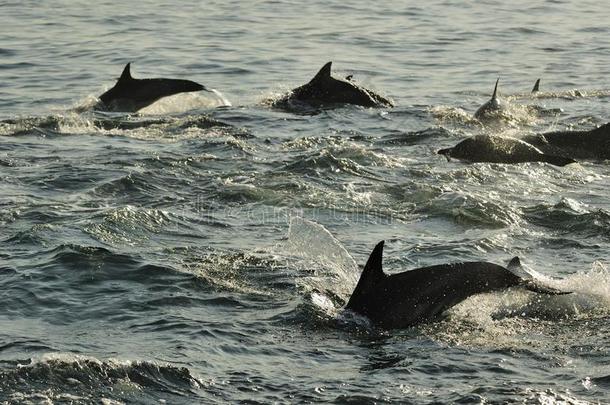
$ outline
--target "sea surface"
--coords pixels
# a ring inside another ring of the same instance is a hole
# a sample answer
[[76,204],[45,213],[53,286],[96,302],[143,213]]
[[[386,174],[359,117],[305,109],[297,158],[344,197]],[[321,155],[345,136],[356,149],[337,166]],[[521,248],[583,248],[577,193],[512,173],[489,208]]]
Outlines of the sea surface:
[[[591,129],[610,121],[610,10],[600,1],[320,1],[95,1],[21,1],[0,1],[0,404],[384,403],[460,403],[593,404],[610,402],[610,161],[584,161],[561,168],[538,162],[513,165],[449,161],[435,152],[472,135],[484,133],[521,136],[561,129]],[[402,330],[382,331],[363,318],[342,310],[374,245],[386,240],[384,267],[388,274],[440,263],[481,260],[504,264],[517,255],[536,279],[574,294],[548,297],[517,289],[473,296],[445,313],[439,321]],[[306,82],[328,61],[333,61],[333,75],[352,79],[395,101],[395,108],[372,109],[346,105],[307,113],[274,109],[269,101]],[[94,112],[90,107],[113,84],[129,61],[135,78],[160,77],[191,79],[217,91],[170,96],[135,114]],[[498,76],[500,96],[511,105],[509,117],[482,125],[471,114],[489,98]],[[535,79],[541,78],[541,93],[530,95]]]

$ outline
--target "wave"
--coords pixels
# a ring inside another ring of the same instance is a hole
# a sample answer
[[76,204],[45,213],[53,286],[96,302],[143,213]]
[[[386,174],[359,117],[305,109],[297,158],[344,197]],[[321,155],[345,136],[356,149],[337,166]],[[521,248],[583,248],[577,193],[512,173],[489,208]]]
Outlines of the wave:
[[102,214],[99,220],[94,219],[92,224],[86,226],[85,231],[98,240],[104,243],[116,246],[133,245],[140,245],[146,242],[150,237],[171,224],[172,220],[169,213],[155,209],[151,209],[137,208],[133,206],[125,206],[125,207],[108,210]]
[[229,124],[206,115],[166,116],[161,117],[132,114],[127,115],[115,113],[90,112],[85,114],[65,113],[43,117],[27,117],[11,119],[0,121],[0,135],[7,136],[41,135],[49,137],[63,135],[86,134],[94,134],[118,136],[125,136],[137,139],[183,139],[224,135],[233,135],[240,138],[252,137],[249,132],[241,128],[236,128]]
[[98,185],[90,192],[95,196],[112,199],[119,199],[124,198],[128,203],[145,205],[152,200],[156,200],[161,196],[166,195],[169,191],[157,181],[152,173],[147,172],[143,173],[134,172],[122,176],[116,179]]
[[426,216],[443,218],[462,226],[470,227],[474,226],[495,229],[519,226],[524,222],[520,215],[520,211],[508,205],[498,195],[498,200],[489,195],[479,195],[472,193],[468,194],[458,191],[451,191],[442,193],[428,202],[421,205],[414,211]]
[[[288,223],[292,215],[332,218],[339,221],[365,221],[373,224],[411,221],[410,214],[413,210],[413,204],[404,202],[398,196],[396,204],[387,204],[381,193],[385,188],[379,188],[371,184],[363,184],[357,181],[350,181],[338,188],[324,179],[314,179],[274,170],[261,177],[241,176],[227,179],[206,193],[206,200],[200,204],[213,222],[235,225],[241,222],[251,224],[270,221],[282,223]],[[414,198],[424,198],[424,194],[414,194]],[[396,195],[403,196],[404,190],[400,193],[396,191]],[[223,204],[218,207],[218,200]]]
[[295,156],[290,162],[277,169],[282,172],[286,172],[303,175],[319,176],[328,173],[345,173],[356,176],[374,179],[382,179],[371,168],[378,167],[395,168],[404,167],[405,159],[393,157],[360,145],[353,144],[337,147],[331,146],[327,148]]
[[541,204],[529,207],[523,208],[524,218],[528,221],[535,225],[555,230],[563,234],[578,235],[581,237],[586,237],[601,236],[610,239],[610,213],[603,209],[590,210],[587,205],[581,203],[575,200],[563,197],[561,201],[555,204]]
[[155,315],[160,307],[193,306],[199,301],[191,296],[193,288],[210,291],[210,283],[203,282],[187,272],[179,259],[167,254],[161,254],[160,263],[155,263],[155,257],[143,259],[140,249],[133,249],[130,254],[122,253],[129,249],[123,248],[118,252],[102,247],[71,244],[63,244],[44,252],[39,251],[30,258],[21,257],[22,262],[26,258],[28,264],[15,269],[15,275],[3,271],[2,287],[12,292],[3,302],[4,315],[17,319],[41,319],[55,325],[72,325],[78,321],[109,321],[130,318],[142,313]]
[[185,397],[196,398],[203,381],[194,376],[188,368],[153,362],[111,359],[105,360],[69,353],[53,353],[37,358],[24,361],[13,361],[0,367],[0,387],[4,397],[12,402],[28,403],[33,402],[87,402],[101,400],[107,403],[152,402],[184,400]]
[[255,253],[246,253],[224,252],[219,251],[203,255],[192,256],[182,261],[183,271],[205,281],[209,285],[220,291],[228,291],[257,296],[271,296],[278,298],[293,290],[293,283],[287,275],[279,270],[285,270],[284,264],[274,256],[270,256],[267,252]]
[[[143,262],[141,255],[137,254],[118,253],[106,247],[68,243],[63,243],[46,250],[40,250],[33,256],[30,265],[19,268],[19,273],[26,271],[31,273],[29,279],[23,283],[31,282],[38,287],[45,288],[44,284],[36,284],[44,281],[49,282],[53,281],[69,283],[72,287],[77,287],[81,283],[93,283],[105,279],[125,280],[146,282],[148,280],[154,280],[162,275],[178,274],[175,268],[168,265],[161,266]],[[67,273],[66,269],[74,270]],[[94,269],[96,273],[91,273]]]

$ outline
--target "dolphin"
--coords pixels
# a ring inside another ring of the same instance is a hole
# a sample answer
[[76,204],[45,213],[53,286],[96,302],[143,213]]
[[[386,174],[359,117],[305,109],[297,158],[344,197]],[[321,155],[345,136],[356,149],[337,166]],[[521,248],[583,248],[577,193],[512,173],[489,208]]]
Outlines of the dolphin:
[[534,86],[531,91],[531,94],[534,94],[539,92],[540,80],[542,79],[538,78],[536,81]]
[[131,112],[135,112],[153,103],[161,98],[184,92],[190,92],[203,90],[210,91],[200,84],[189,80],[159,78],[141,79],[136,79],[131,76],[130,69],[130,63],[127,63],[120,77],[114,86],[99,97],[100,101],[95,109],[110,111]]
[[610,123],[607,123],[593,130],[575,131],[556,131],[523,137],[525,140],[546,153],[572,157],[583,159],[610,159]]
[[285,96],[274,102],[274,106],[281,107],[293,107],[295,102],[309,105],[315,107],[326,106],[334,104],[352,104],[367,107],[392,107],[395,105],[391,101],[372,91],[359,86],[353,82],[351,75],[344,79],[335,78],[331,76],[331,68],[332,62],[327,62],[320,70],[310,82],[294,89]]
[[473,162],[508,163],[539,162],[544,162],[559,166],[564,166],[571,163],[575,163],[577,161],[567,157],[551,155],[545,154],[537,148],[530,144],[522,140],[514,138],[486,135],[476,135],[462,141],[452,148],[440,149],[437,153],[445,156],[448,160],[452,157],[458,159]]
[[497,93],[499,78],[498,78],[495,84],[494,90],[491,99],[479,107],[475,113],[474,112],[474,117],[480,120],[485,120],[491,118],[496,115],[504,109],[504,103],[498,98]]
[[515,274],[516,271],[523,271],[518,256],[512,259],[507,268],[496,264],[485,262],[467,262],[430,266],[390,275],[385,274],[382,269],[383,240],[376,245],[363,270],[360,278],[345,308],[367,317],[375,324],[385,329],[404,328],[435,319],[446,310],[473,295],[520,286],[538,293],[553,295],[570,293],[537,284],[531,279],[526,279]]

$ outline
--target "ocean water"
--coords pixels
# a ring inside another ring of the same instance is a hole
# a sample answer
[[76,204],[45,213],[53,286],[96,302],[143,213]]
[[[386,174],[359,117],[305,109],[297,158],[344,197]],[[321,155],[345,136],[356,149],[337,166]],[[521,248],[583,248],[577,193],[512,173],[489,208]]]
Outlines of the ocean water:
[[[591,129],[610,120],[609,9],[599,1],[380,2],[213,1],[205,2],[61,2],[1,1],[0,12],[0,403],[190,404],[195,403],[496,403],[567,404],[610,403],[610,167],[607,161],[586,161],[560,168],[541,163],[510,165],[447,161],[435,152],[477,133],[496,133],[519,136],[559,129]],[[551,286],[575,292],[565,296],[542,296],[516,289],[471,297],[432,323],[403,330],[384,331],[342,309],[373,246],[385,239],[385,271],[392,273],[427,265],[479,259],[501,264],[518,255],[531,274]],[[346,106],[307,115],[273,109],[268,101],[309,80],[329,60],[336,76],[354,75],[355,81],[394,100],[396,108],[374,109]],[[115,81],[128,61],[135,77],[184,77],[216,89],[216,93],[181,94],[161,100],[137,114],[96,113],[87,108]],[[487,99],[498,76],[501,96],[511,105],[507,119],[482,126],[471,115]],[[529,95],[536,78],[542,78],[540,94]]]

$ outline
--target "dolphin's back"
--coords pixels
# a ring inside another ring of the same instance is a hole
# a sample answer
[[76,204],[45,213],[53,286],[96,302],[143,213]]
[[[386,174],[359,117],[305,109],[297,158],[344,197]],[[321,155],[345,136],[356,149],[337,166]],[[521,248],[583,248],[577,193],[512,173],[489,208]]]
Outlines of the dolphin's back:
[[122,83],[114,87],[99,97],[100,99],[109,110],[122,111],[136,111],[149,105],[162,98],[173,95],[185,92],[198,91],[204,89],[202,85],[189,80],[175,79],[151,78],[153,79],[133,79],[126,83]]
[[572,159],[563,157],[545,154],[540,150],[534,146],[522,140],[508,137],[504,137],[492,135],[476,135],[462,141],[448,151],[449,156],[474,162],[509,163],[519,163],[539,161],[561,166],[576,162]]
[[114,98],[128,98],[139,101],[150,100],[157,100],[163,97],[184,92],[198,91],[203,89],[203,86],[193,81],[181,79],[150,78],[148,79],[133,79],[127,83],[121,85],[114,94],[108,94],[109,92],[104,93],[100,98],[104,103],[109,102]]
[[385,328],[402,328],[433,319],[452,306],[457,304],[472,295],[506,288],[518,285],[522,282],[521,278],[502,266],[485,262],[464,262],[426,267],[387,276],[376,285],[375,292],[367,297],[366,306],[358,311],[369,317],[373,322]]
[[176,94],[186,92],[205,90],[205,87],[198,83],[189,80],[160,78],[136,79],[131,76],[129,62],[125,67],[123,73],[114,86],[99,97],[102,104],[103,109],[114,111],[134,112],[149,105],[162,98]]
[[318,107],[336,104],[352,104],[367,107],[390,107],[394,105],[391,101],[372,91],[359,86],[348,80],[338,79],[331,76],[331,68],[332,62],[328,62],[322,68],[309,82],[294,89],[287,95],[274,102],[274,106],[287,107],[293,102],[304,103],[311,106]]
[[328,78],[308,83],[293,90],[289,96],[290,99],[305,102],[309,104],[318,106],[328,104],[349,104],[360,105],[366,107],[377,107],[381,105],[389,104],[389,102],[380,96],[356,85],[345,81],[333,78]]
[[567,157],[581,159],[610,159],[610,123],[607,123],[593,130],[581,130],[573,131],[569,130],[546,132],[541,134],[531,135],[524,137],[526,141],[537,147],[547,154],[557,155]]
[[452,306],[457,304],[472,295],[521,285],[534,292],[553,295],[570,293],[538,284],[531,279],[522,278],[512,271],[523,271],[518,256],[512,259],[507,268],[489,262],[467,262],[426,267],[387,276],[382,270],[382,260],[384,241],[380,241],[375,247],[370,255],[357,284],[345,308],[367,317],[376,324],[387,329],[407,327],[433,319]]
[[503,109],[503,105],[497,96],[497,92],[499,80],[499,77],[495,84],[494,90],[490,100],[481,105],[474,114],[474,117],[480,120],[483,120],[489,118]]

